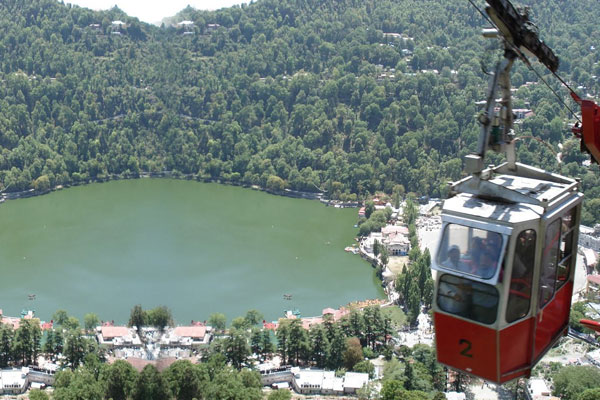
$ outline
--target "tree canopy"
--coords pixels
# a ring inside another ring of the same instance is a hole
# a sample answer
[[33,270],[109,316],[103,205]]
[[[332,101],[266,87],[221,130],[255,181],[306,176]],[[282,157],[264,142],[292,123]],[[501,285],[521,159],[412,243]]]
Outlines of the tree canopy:
[[[187,35],[175,25],[152,26],[128,16],[116,7],[107,11],[95,11],[50,0],[5,1],[0,9],[0,191],[15,192],[32,189],[42,193],[55,186],[162,172],[280,190],[325,191],[332,198],[356,200],[376,191],[391,193],[397,188],[422,195],[444,196],[446,181],[461,178],[462,157],[474,149],[478,132],[476,101],[483,99],[487,85],[479,63],[491,65],[497,52],[485,50],[489,45],[478,32],[485,22],[468,2],[392,0],[374,1],[265,0],[217,11],[183,10],[172,21],[193,20]],[[516,126],[518,136],[540,138],[552,146],[563,143],[563,173],[580,178],[588,199],[582,218],[587,225],[599,220],[600,182],[598,166],[583,167],[585,157],[567,129],[568,112],[530,70],[520,63],[514,67],[515,107],[532,108],[534,115]],[[521,3],[532,6],[532,19],[540,28],[540,35],[561,58],[559,73],[592,93],[598,93],[599,55],[592,50],[600,11],[588,2],[550,0],[542,7],[530,0]],[[559,172],[553,152],[536,140],[523,140],[517,145],[520,160]],[[491,154],[489,162],[499,162],[502,157]],[[115,27],[113,20],[125,21],[125,26]]]

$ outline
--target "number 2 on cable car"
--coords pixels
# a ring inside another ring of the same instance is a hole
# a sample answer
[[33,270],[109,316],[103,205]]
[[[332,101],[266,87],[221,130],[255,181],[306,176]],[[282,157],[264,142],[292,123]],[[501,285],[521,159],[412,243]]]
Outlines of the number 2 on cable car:
[[473,354],[470,353],[472,345],[471,342],[465,339],[460,339],[459,341],[459,345],[465,345],[463,349],[460,352],[460,354],[466,357],[473,358]]

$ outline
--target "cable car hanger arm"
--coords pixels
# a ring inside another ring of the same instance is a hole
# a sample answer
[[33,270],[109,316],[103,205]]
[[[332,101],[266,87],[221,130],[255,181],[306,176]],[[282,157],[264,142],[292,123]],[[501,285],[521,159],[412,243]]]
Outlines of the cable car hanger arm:
[[600,107],[590,100],[582,100],[574,91],[557,73],[559,65],[559,59],[548,46],[539,39],[537,30],[530,20],[527,9],[518,10],[507,0],[485,0],[488,4],[486,11],[489,16],[488,20],[495,25],[506,41],[518,54],[521,59],[531,68],[530,64],[525,55],[534,56],[568,89],[572,97],[581,107],[582,120],[572,130],[575,136],[581,140],[581,151],[589,153],[593,161],[600,164]]

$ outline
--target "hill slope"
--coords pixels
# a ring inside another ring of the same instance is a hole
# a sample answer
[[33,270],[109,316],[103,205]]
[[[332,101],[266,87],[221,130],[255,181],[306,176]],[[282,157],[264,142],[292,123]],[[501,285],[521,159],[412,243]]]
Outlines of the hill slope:
[[[491,67],[499,49],[479,36],[484,19],[465,1],[426,0],[374,1],[261,0],[250,5],[209,12],[184,9],[177,18],[195,21],[184,36],[184,28],[150,26],[118,11],[96,12],[47,0],[21,1],[7,0],[0,7],[0,190],[17,191],[122,175],[169,170],[209,179],[311,191],[322,188],[333,198],[352,199],[380,190],[444,195],[445,181],[461,177],[461,156],[473,149],[478,133],[476,101],[483,98],[487,84],[479,62]],[[597,40],[600,10],[585,2],[551,0],[542,6],[527,0],[542,37],[561,58],[560,74],[587,88],[587,92],[598,94],[599,54],[591,48]],[[582,177],[588,199],[600,198],[599,172],[579,166],[583,158],[565,126],[568,114],[542,83],[518,89],[516,107],[531,107],[536,115],[521,123],[518,134],[533,134],[555,145],[565,141],[565,174]],[[533,140],[519,145],[521,161],[557,170],[552,152]],[[512,79],[516,87],[538,77],[519,64]],[[584,222],[600,221],[600,205],[588,200]],[[127,23],[122,27],[111,23],[116,20]]]

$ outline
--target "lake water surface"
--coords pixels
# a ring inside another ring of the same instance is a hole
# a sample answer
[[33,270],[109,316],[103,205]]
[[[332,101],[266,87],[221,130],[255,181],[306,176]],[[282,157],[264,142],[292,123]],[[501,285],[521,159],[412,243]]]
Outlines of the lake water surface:
[[[324,307],[337,307],[354,300],[384,297],[372,267],[357,256],[344,252],[344,247],[352,244],[355,233],[356,210],[325,207],[320,202],[281,197],[238,187],[165,179],[138,179],[80,186],[33,198],[8,201],[0,205],[0,307],[6,315],[18,316],[23,308],[35,309],[40,318],[48,320],[57,309],[63,309],[80,318],[87,312],[94,312],[103,320],[127,321],[131,308],[137,303],[148,309],[160,305],[168,305],[178,323],[207,319],[212,312],[223,312],[229,320],[251,309],[259,309],[269,320],[281,317],[284,309],[297,308],[306,316],[319,315]],[[283,300],[283,294],[292,294],[292,301]],[[36,300],[28,300],[28,294],[36,294]]]

